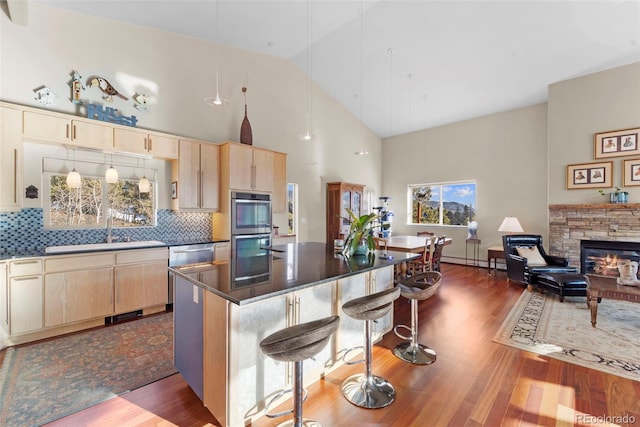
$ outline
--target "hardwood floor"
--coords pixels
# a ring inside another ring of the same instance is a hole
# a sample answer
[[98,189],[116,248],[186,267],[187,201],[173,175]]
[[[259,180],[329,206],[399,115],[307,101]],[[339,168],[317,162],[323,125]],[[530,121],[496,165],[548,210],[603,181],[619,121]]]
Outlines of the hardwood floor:
[[[342,397],[339,385],[346,376],[362,371],[362,365],[343,366],[309,388],[309,397],[304,406],[304,417],[317,420],[325,426],[421,426],[582,426],[596,424],[596,417],[627,417],[623,419],[609,419],[613,425],[629,426],[640,425],[640,383],[519,350],[492,342],[492,338],[523,289],[516,285],[507,283],[505,273],[499,271],[496,277],[488,276],[487,269],[443,264],[443,284],[433,298],[420,302],[420,341],[437,351],[438,360],[431,366],[416,366],[400,361],[389,350],[401,340],[390,332],[374,349],[373,373],[388,379],[396,387],[397,399],[388,409],[366,410],[353,406]],[[48,426],[219,426],[179,375],[175,375],[62,419]],[[395,323],[409,323],[410,304],[401,298],[396,302]],[[284,419],[271,420],[264,417],[253,424],[259,427],[276,425]]]

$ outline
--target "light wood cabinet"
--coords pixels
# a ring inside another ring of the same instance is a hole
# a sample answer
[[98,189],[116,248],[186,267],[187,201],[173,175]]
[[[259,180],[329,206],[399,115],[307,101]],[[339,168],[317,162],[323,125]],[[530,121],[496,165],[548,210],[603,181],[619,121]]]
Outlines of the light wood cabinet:
[[233,190],[258,191],[271,193],[274,189],[274,152],[234,142],[225,142],[221,148],[221,159],[223,179],[227,184],[228,189]]
[[220,207],[220,146],[212,143],[188,140],[179,140],[179,159],[172,162],[172,181],[177,182],[177,198],[172,200],[172,209],[180,210],[218,211]]
[[168,248],[155,249],[120,252],[116,253],[115,282],[115,290],[114,313],[125,313],[150,307],[167,305],[168,299]]
[[10,335],[16,335],[38,330],[43,328],[43,305],[44,301],[43,294],[42,261],[38,258],[32,259],[25,259],[9,262],[9,331]]
[[362,213],[362,202],[364,186],[359,184],[353,184],[342,182],[333,182],[327,183],[326,216],[326,244],[332,244],[334,239],[342,239],[348,232],[350,224],[349,216],[346,210],[348,208],[352,210],[355,215],[359,217]]
[[274,152],[273,159],[274,159],[273,176],[273,190],[272,201],[273,213],[286,213],[288,209],[287,202],[287,187],[286,164],[287,155],[283,153]]
[[73,119],[63,115],[45,114],[32,111],[23,111],[23,136],[49,142],[70,143],[79,147],[85,147],[106,150],[112,150],[114,145],[113,142],[113,125],[107,124],[103,124],[97,121]]
[[101,318],[114,314],[114,297],[113,270],[114,256],[112,251],[103,253],[48,257],[44,261],[45,268],[44,289],[44,327],[52,327],[92,319]]
[[158,158],[171,159],[178,159],[179,153],[179,139],[170,136],[157,133],[153,133],[143,130],[114,128],[114,146],[115,150],[131,153],[148,154]]
[[[6,333],[4,334],[0,334],[0,339],[9,332],[9,290],[7,276],[7,264],[4,262],[0,262],[0,329]],[[6,347],[0,340],[0,349]]]
[[21,132],[21,110],[0,106],[0,211],[19,211],[22,206],[22,179],[23,152]]

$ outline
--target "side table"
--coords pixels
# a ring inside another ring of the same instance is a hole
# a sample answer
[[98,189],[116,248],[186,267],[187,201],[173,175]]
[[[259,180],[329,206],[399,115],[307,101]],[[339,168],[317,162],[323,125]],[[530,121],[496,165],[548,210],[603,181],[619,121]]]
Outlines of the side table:
[[494,264],[493,268],[494,272],[497,272],[497,259],[505,259],[504,250],[503,246],[492,246],[487,249],[487,258],[488,274],[491,275],[491,261],[493,258]]
[[[478,239],[466,239],[465,256],[465,265],[479,266],[479,246],[482,240]],[[468,250],[470,244],[472,248],[473,257],[470,264],[468,264]]]

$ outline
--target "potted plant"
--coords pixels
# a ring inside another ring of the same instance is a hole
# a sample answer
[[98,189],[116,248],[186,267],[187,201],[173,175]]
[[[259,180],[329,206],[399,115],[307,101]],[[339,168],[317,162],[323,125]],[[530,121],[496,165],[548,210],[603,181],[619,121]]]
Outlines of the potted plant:
[[[621,188],[616,186],[614,191],[610,193],[609,192],[610,198],[610,202],[613,203],[627,203],[628,199],[628,192],[626,191],[621,191]],[[601,189],[597,191],[602,195],[606,195],[605,194],[604,190]]]
[[371,250],[375,250],[375,242],[373,238],[373,230],[375,226],[375,220],[379,217],[374,213],[367,214],[357,217],[350,209],[346,208],[349,218],[347,218],[350,222],[349,232],[346,238],[343,253],[345,256],[360,255],[365,255]]

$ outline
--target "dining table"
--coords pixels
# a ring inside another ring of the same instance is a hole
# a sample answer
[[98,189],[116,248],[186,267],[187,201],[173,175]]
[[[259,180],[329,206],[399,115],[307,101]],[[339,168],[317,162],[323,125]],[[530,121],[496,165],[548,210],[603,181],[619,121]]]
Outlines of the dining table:
[[[387,250],[401,252],[422,253],[424,250],[427,243],[427,239],[430,239],[435,236],[398,235],[391,235],[383,240],[386,240]],[[396,278],[406,276],[407,265],[406,261],[396,266]],[[444,246],[452,244],[452,238],[448,237],[445,237]]]

